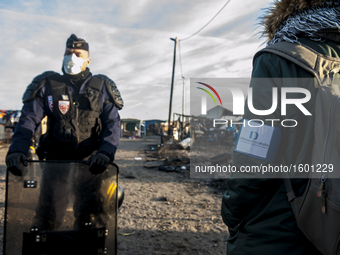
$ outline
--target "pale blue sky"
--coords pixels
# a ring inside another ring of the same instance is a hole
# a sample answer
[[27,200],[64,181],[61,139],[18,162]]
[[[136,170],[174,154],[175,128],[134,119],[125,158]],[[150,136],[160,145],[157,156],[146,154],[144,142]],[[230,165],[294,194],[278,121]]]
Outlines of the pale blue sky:
[[[59,0],[49,1],[44,0],[18,1],[1,0],[0,5],[1,43],[0,82],[1,86],[0,109],[22,109],[21,97],[26,87],[35,76],[47,70],[60,71],[66,39],[73,33],[89,42],[92,61],[89,68],[93,74],[102,73],[108,76],[116,82],[125,102],[125,107],[120,113],[122,118],[137,118],[141,119],[152,118],[167,119],[169,102],[173,52],[173,41],[169,41],[170,37],[186,38],[206,24],[226,2],[225,0],[159,0],[123,1],[101,0],[63,1]],[[181,43],[182,63],[186,86],[186,114],[189,114],[189,88],[190,78],[208,78],[249,77],[251,72],[252,57],[256,51],[263,47],[263,39],[259,39],[257,24],[262,11],[271,1],[232,0],[216,19],[197,35]],[[178,54],[174,92],[173,112],[182,113],[182,80],[180,74]]]

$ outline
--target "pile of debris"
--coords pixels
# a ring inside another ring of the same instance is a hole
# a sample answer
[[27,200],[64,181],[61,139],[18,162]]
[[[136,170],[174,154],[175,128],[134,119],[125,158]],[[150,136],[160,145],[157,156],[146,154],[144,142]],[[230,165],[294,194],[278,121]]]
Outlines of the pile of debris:
[[156,168],[162,171],[173,172],[181,172],[190,169],[190,162],[189,151],[191,143],[190,142],[190,138],[188,138],[181,142],[177,142],[156,144],[152,144],[148,145],[148,148],[144,150],[145,154],[146,163],[144,165],[145,168]]

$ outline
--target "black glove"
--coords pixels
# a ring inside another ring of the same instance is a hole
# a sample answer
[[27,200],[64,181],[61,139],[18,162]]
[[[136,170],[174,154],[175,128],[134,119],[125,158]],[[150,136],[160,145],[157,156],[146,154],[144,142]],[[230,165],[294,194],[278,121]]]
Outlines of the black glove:
[[89,164],[90,164],[89,169],[89,171],[93,174],[99,174],[103,173],[106,169],[110,161],[110,158],[106,155],[104,153],[100,153],[100,152],[96,154],[91,156],[86,163]]
[[7,170],[9,171],[14,175],[18,176],[22,176],[21,163],[26,167],[28,165],[27,158],[25,154],[20,152],[16,152],[14,153],[9,154],[6,156],[6,160]]

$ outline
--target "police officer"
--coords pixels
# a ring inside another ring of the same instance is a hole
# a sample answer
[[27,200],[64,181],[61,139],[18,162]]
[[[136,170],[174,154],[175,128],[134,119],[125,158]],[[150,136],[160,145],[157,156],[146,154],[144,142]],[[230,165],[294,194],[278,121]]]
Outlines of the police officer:
[[[89,46],[86,41],[73,34],[67,39],[62,68],[63,75],[49,70],[37,76],[27,88],[23,96],[23,103],[22,114],[16,127],[6,159],[8,169],[12,174],[22,176],[20,162],[27,167],[27,153],[31,143],[31,138],[43,119],[47,114],[48,120],[46,133],[41,139],[38,152],[39,158],[49,160],[81,160],[90,157],[88,161],[90,174],[86,177],[81,177],[89,180],[104,171],[110,162],[114,160],[114,156],[119,143],[120,133],[120,117],[118,112],[123,106],[123,101],[114,82],[104,75],[92,75],[88,67],[91,61],[89,57]],[[47,185],[48,180],[68,178],[68,171],[61,171],[53,176],[43,177],[43,186],[50,189],[52,185]],[[61,221],[68,202],[64,201],[58,217],[58,212],[53,212],[54,216],[50,221],[57,225]],[[46,200],[41,193],[40,202]],[[37,217],[41,209],[37,208]],[[58,197],[58,192],[53,191],[56,195]],[[64,196],[59,193],[59,198]],[[52,229],[57,226],[47,228]]]

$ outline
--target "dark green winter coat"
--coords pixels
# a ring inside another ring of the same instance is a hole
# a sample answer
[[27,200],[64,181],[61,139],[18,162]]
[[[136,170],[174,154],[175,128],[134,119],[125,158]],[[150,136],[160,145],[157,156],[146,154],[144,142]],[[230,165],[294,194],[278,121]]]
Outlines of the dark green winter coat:
[[[227,255],[250,254],[255,255],[259,254],[272,255],[290,255],[319,254],[313,246],[298,229],[291,207],[286,196],[286,189],[282,179],[274,178],[251,179],[239,174],[233,174],[226,179],[228,189],[223,196],[222,205],[222,217],[224,222],[229,228],[230,234],[228,238]],[[295,77],[312,79],[313,75],[289,61],[272,53],[263,53],[254,61],[251,84],[250,85],[253,89],[253,104],[255,109],[262,110],[269,109],[272,105],[272,87],[302,87],[308,89],[311,94],[311,99],[303,105],[312,115],[307,117],[294,105],[287,106],[287,116],[281,116],[281,102],[279,93],[278,105],[277,109],[272,115],[260,116],[252,114],[246,104],[244,118],[249,119],[295,119],[299,124],[294,128],[284,128],[280,126],[281,132],[281,141],[275,163],[279,165],[284,162],[288,165],[310,164],[313,146],[315,101],[318,87],[316,82],[300,82],[292,83],[283,81],[282,84],[277,84],[269,78],[286,78]],[[318,42],[300,38],[300,42],[325,55],[340,58],[340,45],[330,41]],[[251,166],[268,164],[268,162],[239,153],[234,152],[232,164],[238,167],[247,165]],[[307,183],[307,179],[293,179],[292,182],[295,193],[301,196]],[[243,222],[236,231],[232,231],[240,222]],[[296,93],[292,96],[300,97]]]

